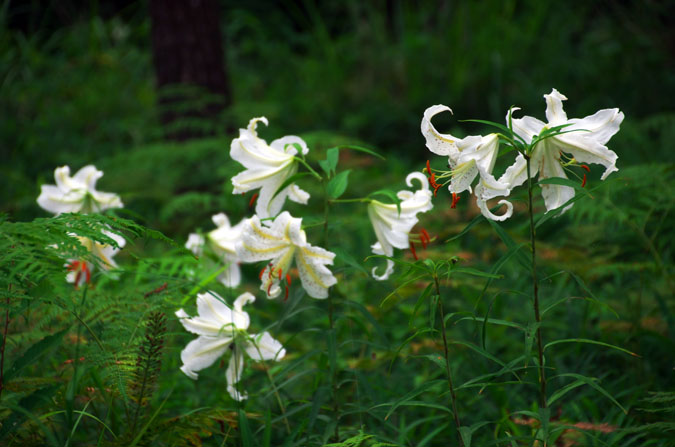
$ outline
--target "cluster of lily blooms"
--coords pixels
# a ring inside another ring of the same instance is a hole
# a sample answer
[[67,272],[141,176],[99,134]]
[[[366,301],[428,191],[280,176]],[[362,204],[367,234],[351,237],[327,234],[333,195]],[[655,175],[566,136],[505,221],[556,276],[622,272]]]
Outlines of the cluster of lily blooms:
[[[563,131],[536,143],[528,154],[518,153],[513,164],[497,180],[493,174],[502,135],[497,133],[459,138],[438,132],[430,120],[439,113],[452,110],[443,104],[429,107],[424,113],[420,128],[428,149],[435,154],[448,157],[449,171],[433,170],[428,161],[425,170],[408,174],[405,184],[412,189],[414,180],[420,185],[416,190],[403,189],[397,193],[398,203],[385,203],[370,198],[364,199],[377,240],[371,247],[373,253],[387,257],[384,272],[380,274],[373,267],[372,274],[376,280],[386,280],[394,271],[394,248],[411,249],[413,256],[418,258],[409,233],[418,221],[417,215],[432,209],[432,199],[441,187],[448,185],[454,209],[461,193],[467,190],[475,194],[478,206],[486,218],[501,221],[512,216],[512,203],[502,199],[498,203],[507,207],[502,215],[494,215],[486,204],[489,199],[508,197],[512,189],[528,181],[527,156],[530,162],[529,176],[542,178],[566,178],[565,169],[576,166],[590,172],[587,162],[605,166],[604,179],[616,169],[617,155],[604,145],[618,130],[624,116],[618,109],[605,109],[582,119],[568,119],[562,107],[563,96],[555,89],[545,97],[547,124],[532,117],[512,118],[513,108],[507,113],[507,124],[526,145],[546,129],[562,126]],[[329,288],[338,282],[327,266],[332,265],[336,254],[309,243],[300,219],[282,210],[286,199],[306,205],[311,195],[292,183],[280,189],[298,170],[301,159],[309,150],[305,142],[298,136],[286,136],[268,143],[257,135],[257,123],[269,124],[265,117],[253,118],[231,143],[230,156],[246,169],[231,179],[235,195],[257,190],[249,205],[255,204],[255,215],[232,226],[225,213],[215,214],[212,219],[216,228],[204,235],[195,233],[189,235],[186,247],[200,257],[207,247],[223,264],[223,272],[218,278],[226,287],[235,288],[241,283],[240,263],[266,262],[259,275],[262,290],[268,298],[279,298],[283,286],[286,299],[292,282],[291,266],[295,264],[302,287],[311,298],[328,298]],[[244,366],[244,352],[255,361],[278,360],[285,356],[285,348],[267,332],[256,335],[247,334],[250,319],[243,306],[256,300],[248,291],[235,299],[231,307],[217,293],[209,291],[197,295],[197,316],[190,317],[182,308],[175,313],[187,331],[198,335],[181,353],[182,371],[191,378],[197,379],[197,372],[211,365],[229,349],[233,352],[226,373],[228,391],[234,399],[241,400],[248,396],[236,388]],[[38,202],[43,208],[57,214],[67,212],[97,212],[123,204],[117,195],[95,191],[95,182],[103,174],[93,166],[86,166],[71,178],[68,166],[55,169],[56,186],[44,184]],[[547,211],[563,207],[563,212],[571,207],[575,189],[566,185],[549,183],[540,185]],[[104,269],[117,267],[111,258],[118,249],[81,238],[81,242],[99,258]],[[92,264],[72,259],[68,265],[68,280],[80,284],[90,279]],[[426,230],[421,230],[418,239],[425,249],[431,238]],[[121,248],[124,244],[124,239],[110,233]],[[584,172],[582,186],[587,182]]]

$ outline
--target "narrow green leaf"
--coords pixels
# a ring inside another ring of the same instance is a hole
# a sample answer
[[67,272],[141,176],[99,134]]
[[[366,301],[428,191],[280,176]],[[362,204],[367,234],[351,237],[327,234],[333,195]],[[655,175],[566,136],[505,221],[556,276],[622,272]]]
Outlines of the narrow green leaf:
[[627,410],[609,393],[597,383],[596,384],[597,379],[584,376],[579,374],[573,373],[565,373],[551,378],[564,377],[571,377],[583,381],[587,384],[595,389],[606,397],[610,400],[626,414],[627,414]]
[[347,251],[340,247],[331,247],[331,249],[336,255],[337,259],[342,261],[349,266],[369,276],[369,272]]
[[553,405],[553,403],[563,396],[577,387],[582,386],[586,384],[586,382],[581,380],[577,380],[556,391],[547,401],[548,405]]
[[142,438],[144,434],[151,425],[157,416],[161,411],[171,395],[173,391],[170,391],[165,398],[151,416],[143,427],[139,432],[132,442],[128,447],[134,447]]
[[460,232],[456,235],[445,241],[445,243],[448,243],[453,241],[461,237],[467,233],[470,229],[478,223],[484,220],[486,218],[481,214],[479,214],[471,220],[471,222]]
[[557,340],[547,343],[544,347],[544,351],[548,348],[555,345],[565,343],[580,343],[593,344],[602,346],[617,350],[623,352],[632,356],[640,358],[641,356],[635,353],[623,348],[610,344],[594,340],[577,338],[567,339]]
[[63,336],[70,328],[66,328],[54,334],[48,336],[31,346],[22,356],[18,358],[4,374],[4,380],[8,382],[12,380],[16,375],[22,369],[34,362],[41,356],[43,355],[59,344]]
[[518,245],[498,223],[489,219],[486,219],[509,250],[513,249],[516,253],[515,256],[518,261],[522,266],[528,270],[531,268],[531,262],[526,254],[521,250],[516,249],[520,246]]
[[452,273],[462,273],[474,276],[493,279],[499,279],[503,276],[486,272],[476,269],[468,267],[457,267],[452,270]]
[[252,447],[255,445],[252,434],[245,411],[242,409],[238,409],[239,419],[239,426],[242,444],[243,447]]
[[409,326],[412,326],[412,322],[422,304],[426,301],[430,294],[433,288],[434,283],[429,283],[422,293],[418,299],[414,308],[411,316],[409,320]]
[[[60,387],[60,385],[51,385],[37,390],[27,396],[22,398],[12,410],[8,417],[4,418],[0,430],[0,440],[4,439],[7,435],[19,429],[29,416],[32,417],[33,410],[42,403],[48,403],[52,397]],[[47,436],[52,437],[50,431],[44,431]]]
[[386,421],[399,407],[409,401],[432,388],[438,385],[445,384],[445,380],[441,379],[437,379],[423,383],[423,384],[411,391],[395,402],[385,416],[384,420]]
[[326,187],[326,191],[329,197],[336,199],[338,198],[345,192],[348,185],[348,178],[351,170],[346,170],[338,174],[329,181]]
[[471,427],[464,426],[460,426],[459,429],[460,435],[462,440],[465,447],[471,447],[472,435],[473,434],[470,428]]
[[340,148],[358,151],[363,152],[376,157],[382,160],[386,160],[386,158],[380,154],[370,149],[361,146],[351,145],[342,145],[344,146],[340,146]]

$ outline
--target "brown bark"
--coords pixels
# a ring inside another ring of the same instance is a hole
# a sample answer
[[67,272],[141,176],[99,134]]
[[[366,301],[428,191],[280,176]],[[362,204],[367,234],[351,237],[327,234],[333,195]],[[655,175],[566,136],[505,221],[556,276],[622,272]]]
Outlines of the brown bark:
[[223,41],[219,20],[219,8],[216,0],[150,0],[150,12],[152,20],[152,37],[153,55],[157,84],[160,94],[160,113],[166,136],[171,139],[182,140],[212,134],[215,129],[223,125],[219,118],[221,111],[231,103],[231,93],[225,67]]

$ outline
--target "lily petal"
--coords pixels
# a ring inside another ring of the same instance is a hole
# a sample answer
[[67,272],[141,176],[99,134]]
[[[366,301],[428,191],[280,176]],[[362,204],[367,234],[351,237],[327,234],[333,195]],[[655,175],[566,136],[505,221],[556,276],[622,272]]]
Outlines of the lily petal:
[[231,342],[231,338],[223,337],[211,337],[202,335],[188,344],[181,353],[181,359],[183,363],[181,370],[189,377],[195,380],[198,378],[197,372],[213,364],[218,358],[224,354]]
[[456,138],[448,134],[443,134],[436,130],[431,121],[434,116],[445,111],[452,113],[451,109],[444,105],[434,105],[425,110],[421,124],[421,133],[425,138],[427,148],[433,153],[450,157],[451,160],[455,160],[459,154],[459,150],[456,144]]
[[256,335],[251,335],[251,338],[247,342],[245,350],[249,357],[257,361],[272,360],[280,360],[285,356],[286,352],[280,342],[271,337],[268,331],[262,334]]
[[332,265],[335,254],[322,248],[308,245],[297,249],[295,257],[302,285],[308,295],[314,298],[328,298],[328,288],[337,283],[337,280],[329,269],[324,265]]
[[227,391],[234,400],[241,401],[248,398],[247,394],[236,389],[236,384],[240,381],[244,366],[243,354],[238,347],[235,349],[229,363],[226,371]]

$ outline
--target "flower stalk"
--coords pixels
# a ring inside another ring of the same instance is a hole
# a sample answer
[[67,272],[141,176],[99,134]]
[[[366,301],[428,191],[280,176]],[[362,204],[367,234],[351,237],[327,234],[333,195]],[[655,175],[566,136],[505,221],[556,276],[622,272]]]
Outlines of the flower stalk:
[[543,345],[541,331],[541,318],[539,306],[538,283],[536,265],[536,235],[533,214],[533,206],[532,191],[533,187],[532,180],[530,173],[530,157],[526,155],[525,157],[527,165],[528,189],[528,210],[530,226],[530,235],[532,254],[532,271],[533,293],[533,303],[535,320],[537,325],[536,336],[537,340],[539,380],[540,388],[539,392],[540,408],[547,408],[546,389],[546,381],[543,351]]
[[456,400],[457,400],[453,384],[449,358],[448,344],[447,339],[445,322],[445,318],[442,301],[438,276],[434,273],[434,281],[437,297],[438,295],[438,305],[441,322],[442,335],[444,346],[444,353],[449,390],[451,395],[451,402],[454,421],[457,429],[458,445],[460,447],[464,447],[460,429],[461,425],[458,414]]

